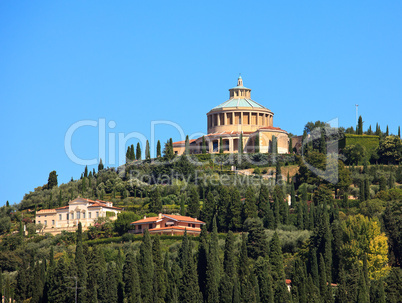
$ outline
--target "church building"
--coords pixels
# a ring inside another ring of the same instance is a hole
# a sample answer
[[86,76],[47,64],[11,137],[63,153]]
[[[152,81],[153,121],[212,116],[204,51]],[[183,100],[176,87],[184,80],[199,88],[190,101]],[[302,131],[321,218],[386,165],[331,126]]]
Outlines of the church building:
[[[202,147],[203,141],[205,141],[207,153],[218,153],[221,149],[220,143],[222,137],[222,149],[224,153],[237,153],[241,147],[244,153],[254,153],[259,148],[260,153],[276,152],[280,154],[288,153],[289,147],[289,142],[288,133],[284,130],[278,127],[273,127],[273,119],[274,113],[270,110],[262,105],[251,99],[251,89],[243,86],[243,81],[241,76],[239,76],[237,86],[229,89],[229,99],[213,108],[207,114],[207,135],[194,139],[190,140],[190,153],[202,153]],[[184,153],[185,149],[185,141],[173,142],[173,149],[176,155],[180,155]],[[239,141],[242,140],[242,145]],[[277,142],[275,147],[275,141]]]

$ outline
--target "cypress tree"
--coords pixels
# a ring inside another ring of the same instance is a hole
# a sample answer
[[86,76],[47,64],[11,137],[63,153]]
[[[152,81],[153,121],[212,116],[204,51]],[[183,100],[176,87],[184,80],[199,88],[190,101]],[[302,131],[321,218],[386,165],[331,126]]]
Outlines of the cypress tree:
[[186,212],[185,207],[185,200],[186,198],[184,194],[182,194],[180,200],[180,215],[184,216]]
[[364,179],[361,179],[360,181],[359,194],[359,198],[361,202],[365,201],[366,200],[365,195],[365,186]]
[[358,135],[362,135],[363,133],[363,123],[362,116],[359,116],[358,121],[357,133]]
[[133,161],[136,159],[135,151],[134,148],[134,144],[131,144],[130,149],[130,160]]
[[198,191],[196,186],[193,186],[190,191],[190,195],[189,200],[187,211],[187,215],[192,217],[195,218],[199,218],[200,206],[199,196]]
[[136,151],[136,160],[141,160],[141,147],[139,142],[137,142]]
[[151,158],[150,151],[150,147],[148,139],[146,142],[145,156],[145,160],[146,158],[147,160]]
[[289,146],[288,150],[289,154],[293,154],[293,148],[292,137],[290,137],[289,140]]
[[296,200],[295,187],[294,182],[292,182],[291,191],[291,206],[293,209],[296,205]]
[[243,154],[243,133],[240,134],[240,135],[238,147],[238,152],[239,154]]
[[216,207],[215,198],[211,191],[209,191],[204,201],[202,210],[201,215],[202,220],[206,223],[207,230],[211,230],[212,228],[212,221],[215,213]]
[[219,144],[219,153],[222,154],[224,150],[223,149],[223,141],[222,137],[220,137]]
[[310,272],[314,283],[318,288],[319,284],[319,274],[317,258],[317,252],[315,246],[314,248],[310,250]]
[[339,281],[336,293],[335,303],[339,303],[348,302],[347,285],[346,277],[345,272],[343,266],[340,266],[339,277]]
[[255,153],[259,153],[260,151],[260,145],[259,132],[257,132],[255,139]]
[[125,294],[127,298],[128,303],[140,302],[141,298],[140,285],[135,255],[133,251],[130,249],[126,256],[125,263],[123,269],[123,279],[125,290]]
[[280,199],[279,201],[280,205],[279,212],[280,212],[281,222],[282,224],[287,225],[288,224],[289,210],[288,202],[283,200],[284,199]]
[[231,195],[230,204],[228,210],[228,218],[230,218],[229,223],[229,229],[233,231],[240,231],[242,227],[242,204],[239,191],[237,187],[235,187],[230,189]]
[[370,303],[369,294],[369,292],[366,283],[365,277],[363,272],[359,270],[358,290],[357,295],[357,302],[362,303]]
[[206,299],[206,290],[205,292],[206,287],[207,275],[208,253],[207,234],[207,230],[206,225],[202,225],[201,230],[200,239],[200,243],[198,247],[198,261],[197,266],[198,278],[200,291],[202,294],[205,301]]
[[258,281],[259,291],[259,297],[261,302],[264,303],[273,303],[274,301],[274,294],[272,286],[273,284],[271,273],[270,265],[268,260],[263,258],[264,257],[259,257],[256,262],[255,266],[256,276]]
[[307,290],[306,289],[308,281],[307,282],[306,270],[303,262],[300,258],[296,258],[293,271],[292,278],[292,286],[291,290],[294,295],[297,299],[296,303],[297,302],[302,303],[306,303],[308,302],[307,295]]
[[276,185],[281,184],[282,180],[281,165],[281,164],[278,160],[276,163],[275,183]]
[[303,211],[304,211],[302,203],[304,202],[300,201],[297,204],[296,209],[297,221],[296,225],[298,229],[303,230],[304,228],[304,216]]
[[327,281],[325,263],[324,258],[322,254],[320,254],[320,264],[319,269],[320,267],[319,276],[319,284],[320,294],[322,298],[326,301],[325,299],[328,297],[327,292]]
[[239,291],[240,302],[250,302],[251,296],[252,287],[251,283],[249,265],[247,253],[247,247],[246,242],[247,242],[245,233],[242,233],[242,242],[241,244],[238,268]]
[[230,218],[228,215],[228,210],[230,203],[231,198],[229,190],[229,188],[225,186],[220,186],[219,189],[219,197],[217,200],[217,219],[218,227],[219,231],[227,231],[229,223]]
[[389,128],[387,124],[386,132],[385,135],[388,136],[389,136]]
[[115,266],[108,262],[106,274],[107,280],[106,297],[108,302],[114,303],[118,303],[118,289],[117,272]]
[[58,176],[55,170],[49,173],[48,184],[47,182],[48,189],[52,189],[53,187],[58,186],[58,182],[57,178]]
[[161,144],[159,139],[157,142],[157,148],[156,155],[157,153],[157,158],[160,158],[161,156]]
[[277,141],[277,137],[276,136],[272,136],[272,140],[271,153],[275,155],[278,153]]
[[284,282],[285,278],[284,268],[283,263],[283,259],[280,241],[277,232],[275,232],[272,238],[269,247],[270,245],[270,252],[269,257],[271,264],[272,272],[272,276],[274,281],[279,281],[277,280]]
[[149,303],[153,302],[153,295],[152,297],[153,289],[153,279],[154,271],[153,267],[152,250],[152,245],[149,233],[150,232],[146,229],[143,236],[142,242],[140,246],[139,262],[140,268],[139,272],[140,274],[141,291],[142,299],[143,303]]
[[159,237],[158,235],[155,235],[152,245],[152,255],[154,264],[154,268],[153,291],[153,302],[163,302],[166,294],[167,284],[166,286],[167,276],[165,270],[164,270],[160,244]]
[[232,231],[228,231],[225,242],[224,252],[224,256],[223,265],[225,274],[229,277],[229,279],[233,282],[236,275],[235,255],[234,252],[234,236]]
[[187,134],[185,141],[185,155],[189,155],[190,151],[190,147],[189,138]]
[[226,273],[224,273],[220,281],[219,290],[219,302],[222,303],[232,303],[233,299],[233,283],[231,282],[232,280],[228,277]]
[[126,156],[126,162],[127,164],[130,160],[130,149],[131,151],[130,146],[127,147]]
[[162,201],[158,186],[157,188],[156,186],[155,189],[151,192],[150,199],[150,211],[157,214],[162,212]]
[[245,218],[253,218],[257,217],[257,208],[256,201],[253,188],[250,186],[246,189],[244,209]]
[[264,184],[261,184],[258,200],[258,218],[259,216],[262,220],[263,219],[267,216],[268,208],[270,207],[269,204],[269,193],[268,186]]
[[77,274],[78,284],[78,286],[83,288],[79,291],[79,293],[78,298],[80,302],[86,302],[86,293],[85,289],[87,284],[87,264],[84,252],[82,241],[82,226],[81,222],[79,222],[78,227],[76,234],[76,245],[75,262]]
[[102,162],[102,161],[101,157],[98,165],[98,172],[104,169],[104,166]]
[[267,237],[262,224],[261,220],[258,218],[248,218],[245,223],[246,230],[248,233],[247,242],[247,246],[248,256],[252,258],[252,259],[256,259],[260,256],[264,257],[268,255],[268,246]]
[[207,148],[205,138],[206,137],[202,136],[202,154],[206,154],[207,152]]
[[190,246],[190,245],[186,230],[183,237],[181,252],[181,257],[182,273],[180,287],[179,298],[180,302],[190,303],[191,302],[197,302],[199,299],[199,290],[197,272],[194,264],[194,260]]
[[401,138],[401,135],[400,126],[398,126],[398,137]]
[[274,200],[273,209],[274,224],[273,229],[276,229],[278,227],[281,220],[279,209],[280,209],[280,206],[278,197],[275,196]]
[[207,267],[206,278],[206,302],[219,303],[219,293],[218,289],[219,281],[219,272],[220,272],[219,268],[218,247],[218,239],[217,228],[216,217],[214,217],[213,222],[213,227],[211,239],[209,247]]
[[321,131],[320,144],[319,148],[320,153],[325,154],[327,149],[326,147],[325,132],[324,130]]

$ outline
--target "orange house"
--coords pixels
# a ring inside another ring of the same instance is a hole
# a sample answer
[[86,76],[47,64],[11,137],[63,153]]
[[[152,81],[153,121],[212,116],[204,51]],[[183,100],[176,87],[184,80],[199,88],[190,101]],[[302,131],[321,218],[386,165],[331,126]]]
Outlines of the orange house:
[[191,217],[185,216],[165,214],[160,213],[157,217],[151,217],[147,218],[145,215],[143,219],[130,223],[133,227],[132,233],[139,234],[137,233],[142,233],[147,229],[151,234],[156,233],[162,235],[183,235],[186,229],[188,235],[196,236],[200,234],[201,230],[201,225],[206,223]]

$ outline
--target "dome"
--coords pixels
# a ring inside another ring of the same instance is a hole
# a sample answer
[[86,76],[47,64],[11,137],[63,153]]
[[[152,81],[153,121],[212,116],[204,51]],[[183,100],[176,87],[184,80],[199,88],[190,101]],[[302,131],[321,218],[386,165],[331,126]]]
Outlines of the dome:
[[240,99],[242,98],[232,98],[220,104],[212,109],[213,110],[215,109],[239,107],[249,107],[253,108],[268,109],[263,106],[255,101],[251,99],[246,98]]

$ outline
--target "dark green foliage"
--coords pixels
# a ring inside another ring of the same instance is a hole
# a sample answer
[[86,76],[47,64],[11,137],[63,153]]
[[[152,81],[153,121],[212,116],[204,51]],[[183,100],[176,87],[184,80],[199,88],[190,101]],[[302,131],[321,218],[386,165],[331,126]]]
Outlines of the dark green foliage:
[[118,214],[116,221],[114,221],[114,228],[116,232],[120,235],[122,235],[126,233],[133,228],[130,224],[135,221],[136,221],[142,218],[139,215],[134,212],[129,211],[125,211]]
[[160,245],[159,236],[155,235],[152,246],[152,254],[154,265],[153,293],[153,302],[157,303],[158,302],[163,303],[166,293],[167,287],[166,282],[167,284],[167,274],[163,266],[163,262],[161,249]]
[[202,136],[202,154],[206,154],[207,150],[207,142],[206,144],[205,138],[206,137]]
[[277,138],[276,136],[272,136],[272,142],[271,149],[271,153],[275,155],[278,153],[278,149]]
[[125,295],[127,299],[128,303],[140,302],[138,301],[141,300],[141,291],[139,277],[137,267],[136,260],[134,252],[131,250],[127,253],[125,263],[123,269],[123,279],[125,290]]
[[220,186],[219,189],[219,197],[217,200],[217,223],[218,229],[220,232],[225,231],[227,231],[228,227],[228,222],[230,219],[228,216],[228,208],[230,204],[230,199],[231,199],[230,195],[229,188],[225,186]]
[[149,208],[150,212],[155,213],[157,214],[162,212],[162,199],[158,187],[154,187],[156,188],[151,192],[150,201],[150,203]]
[[242,204],[239,191],[236,187],[232,188],[231,189],[231,197],[230,204],[228,210],[228,218],[230,218],[228,225],[229,225],[228,228],[233,231],[240,231],[242,227]]
[[394,266],[399,266],[402,262],[402,240],[401,242],[402,234],[402,211],[401,213],[402,205],[402,201],[394,201],[388,202],[383,217],[384,226],[388,237],[389,249],[389,253],[390,257],[389,259],[390,263]]
[[399,303],[402,296],[402,269],[399,267],[393,267],[386,280],[386,290],[385,290],[387,302],[394,303]]
[[147,139],[146,144],[145,155],[145,159],[147,159],[147,160],[151,158],[150,151],[149,141]]
[[358,289],[357,298],[357,302],[362,303],[368,303],[370,302],[369,293],[366,282],[366,280],[362,271],[359,272]]
[[224,150],[223,145],[223,141],[222,137],[220,137],[219,142],[219,153],[221,153],[222,154]]
[[276,166],[275,179],[275,183],[277,184],[281,184],[282,180],[281,163],[278,161],[277,160]]
[[194,261],[188,237],[186,232],[185,232],[182,243],[181,252],[181,263],[182,273],[180,285],[179,297],[179,301],[187,303],[193,302],[197,302],[199,298],[199,290],[197,272]]
[[141,160],[142,155],[141,152],[141,147],[139,142],[137,142],[136,149],[136,160]]
[[142,301],[145,303],[149,303],[153,302],[153,282],[154,270],[152,254],[152,245],[150,237],[148,230],[145,230],[143,237],[143,240],[140,247],[139,262],[139,269],[141,288]]
[[98,172],[103,170],[104,168],[104,166],[102,162],[102,161],[101,157],[98,165]]
[[157,148],[156,152],[157,158],[160,158],[161,156],[161,144],[159,139],[157,142]]
[[270,249],[269,258],[271,263],[272,275],[274,281],[277,281],[284,282],[285,277],[282,252],[280,241],[277,232],[275,232],[273,237],[271,240],[270,245],[269,243]]
[[255,153],[259,153],[260,151],[260,143],[259,134],[258,131],[255,137],[254,147],[254,151]]
[[224,256],[223,265],[225,274],[230,278],[233,283],[236,275],[235,253],[234,250],[234,236],[232,231],[228,231],[225,242],[224,252]]
[[290,137],[289,140],[288,150],[289,154],[292,154],[293,152],[293,146],[292,148],[293,144],[292,141],[292,137]]
[[56,171],[53,171],[49,173],[49,176],[47,186],[48,189],[52,189],[53,187],[58,186],[58,178],[57,180],[58,175],[57,175]]
[[217,226],[216,219],[214,216],[213,223],[212,235],[211,237],[207,261],[206,282],[205,298],[207,302],[211,302],[218,303],[219,301],[219,292],[218,288],[219,284],[220,265],[218,251],[218,243]]
[[198,247],[198,256],[197,271],[198,275],[199,287],[204,299],[206,298],[206,293],[205,293],[207,277],[208,252],[207,234],[207,230],[205,225],[202,225],[201,230],[200,239],[200,243]]
[[107,301],[113,303],[118,303],[118,287],[117,272],[116,268],[113,264],[109,263],[108,262],[106,274],[107,280],[106,296],[105,299],[107,298]]
[[238,152],[239,154],[243,154],[243,133],[241,133],[240,136],[238,146]]
[[82,227],[81,222],[79,222],[78,227],[76,234],[76,247],[75,262],[78,282],[78,286],[82,288],[78,296],[80,302],[86,302],[86,296],[87,274],[87,262],[84,253],[82,239]]
[[212,230],[212,220],[214,216],[216,208],[216,205],[215,198],[211,191],[209,191],[204,201],[203,206],[201,213],[201,220],[203,220],[206,224],[208,230]]
[[224,273],[220,281],[219,290],[219,302],[222,303],[232,303],[233,299],[233,285],[232,280],[228,277],[226,273]]
[[255,267],[255,270],[258,282],[259,290],[259,295],[261,303],[273,303],[274,301],[274,294],[273,289],[272,287],[273,283],[269,261],[268,260],[261,257],[260,256],[257,260]]
[[356,132],[357,130],[357,135],[363,135],[363,123],[362,116],[359,116],[358,121],[357,129]]
[[248,232],[247,243],[247,248],[248,256],[256,260],[260,256],[265,258],[268,254],[268,247],[267,236],[264,230],[262,222],[259,218],[248,218],[244,224],[244,229]]
[[187,215],[194,218],[199,218],[200,206],[199,196],[198,191],[196,186],[193,186],[190,191],[190,193],[187,211]]
[[189,155],[190,151],[190,147],[189,138],[187,134],[185,141],[185,152],[184,150],[185,155]]
[[256,218],[257,216],[257,209],[256,200],[253,188],[250,185],[247,189],[245,196],[244,211],[244,219],[251,218]]

